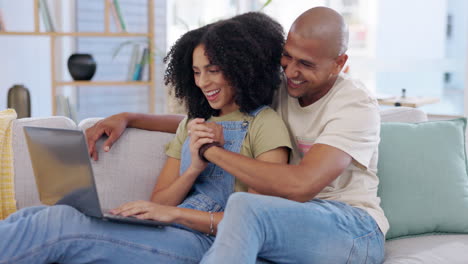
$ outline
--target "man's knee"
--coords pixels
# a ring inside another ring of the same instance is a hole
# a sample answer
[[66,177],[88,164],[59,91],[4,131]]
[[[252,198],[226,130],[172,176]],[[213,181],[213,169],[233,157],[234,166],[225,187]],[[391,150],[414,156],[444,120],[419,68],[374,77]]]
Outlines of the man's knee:
[[238,192],[231,194],[227,202],[226,211],[232,211],[248,213],[249,211],[253,210],[255,211],[256,204],[255,199],[256,201],[256,196],[257,195],[244,192]]

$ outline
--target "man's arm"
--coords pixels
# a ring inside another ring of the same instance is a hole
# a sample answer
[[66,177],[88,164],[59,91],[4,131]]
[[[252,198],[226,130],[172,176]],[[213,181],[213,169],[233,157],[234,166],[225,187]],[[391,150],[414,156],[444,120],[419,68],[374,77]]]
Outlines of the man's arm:
[[96,123],[85,131],[89,150],[89,153],[94,160],[98,160],[98,156],[96,148],[96,143],[98,139],[104,135],[108,135],[108,139],[104,142],[103,147],[104,151],[109,151],[115,141],[117,141],[124,131],[126,127],[131,127],[153,131],[157,131],[175,133],[180,122],[183,120],[184,116],[180,115],[157,115],[137,113],[129,113],[126,112],[118,114],[106,118]]
[[250,187],[261,194],[278,196],[300,202],[304,202],[312,199],[324,188],[341,174],[350,164],[352,160],[350,155],[334,147],[323,144],[314,144],[306,154],[299,165],[285,165],[255,160],[217,147],[212,147],[207,150],[204,155],[209,161],[219,166],[230,173]]

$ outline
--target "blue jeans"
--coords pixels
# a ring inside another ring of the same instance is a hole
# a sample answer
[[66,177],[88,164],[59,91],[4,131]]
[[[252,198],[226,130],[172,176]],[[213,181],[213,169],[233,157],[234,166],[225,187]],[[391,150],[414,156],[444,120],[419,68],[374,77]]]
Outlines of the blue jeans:
[[[5,220],[0,222],[0,264],[9,263],[48,263],[52,262],[69,263],[166,263],[174,264],[183,263],[199,263],[203,255],[213,243],[214,237],[209,237],[199,232],[180,225],[169,226],[162,228],[149,227],[108,222],[88,217],[71,207],[62,205],[49,207],[35,207],[23,209],[13,214]],[[210,164],[198,177],[186,199],[178,206],[203,211],[223,211],[229,196],[234,190],[234,177],[214,164]],[[246,120],[217,122],[223,126],[225,142],[224,148],[233,152],[239,152],[250,124]],[[191,158],[186,139],[181,155],[181,173],[187,169],[191,162]],[[265,107],[259,107],[250,114],[255,116]]]
[[198,263],[204,254],[212,244],[213,238],[199,233],[168,226],[163,228],[114,223],[88,217],[71,207],[63,205],[47,207],[34,207],[23,209],[15,213],[0,223],[0,263],[22,264],[59,262],[60,263],[150,263]]
[[[352,207],[342,202],[315,199],[305,203],[300,203],[281,198],[247,193],[234,193],[229,198],[223,219],[218,228],[217,236],[213,245],[205,255],[201,263],[222,263],[226,264],[235,263],[255,263],[257,256],[275,263],[317,263],[321,264],[360,263],[382,263],[384,258],[384,237],[376,223],[370,215],[361,209]],[[257,263],[266,263],[259,260]]]

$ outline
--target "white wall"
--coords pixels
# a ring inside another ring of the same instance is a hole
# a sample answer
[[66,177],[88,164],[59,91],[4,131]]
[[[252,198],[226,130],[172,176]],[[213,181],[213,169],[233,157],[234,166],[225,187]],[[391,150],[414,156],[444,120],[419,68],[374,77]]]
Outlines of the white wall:
[[[50,41],[48,37],[14,36],[10,36],[0,35],[0,58],[2,63],[0,63],[0,109],[6,109],[7,105],[7,93],[9,88],[15,84],[23,84],[30,90],[32,111],[32,116],[47,116],[51,114],[50,71]],[[34,22],[32,1],[28,0],[18,0],[16,1],[3,1],[2,5],[5,23],[8,31],[33,31],[33,24]]]
[[[440,63],[445,59],[445,31],[447,8],[447,0],[380,0],[378,5],[376,54],[377,60],[387,62],[383,70],[377,73],[377,85],[380,93],[393,94],[399,95],[402,88],[406,88],[408,96],[442,96],[443,88],[443,79],[444,63]],[[435,12],[429,10],[437,10]]]

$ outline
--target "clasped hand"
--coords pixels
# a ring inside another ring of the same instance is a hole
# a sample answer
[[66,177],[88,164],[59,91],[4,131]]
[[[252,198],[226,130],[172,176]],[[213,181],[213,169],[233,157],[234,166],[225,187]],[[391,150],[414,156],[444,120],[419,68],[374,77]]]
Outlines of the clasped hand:
[[192,168],[200,172],[206,169],[207,163],[200,159],[199,154],[199,150],[202,145],[216,141],[223,145],[224,145],[223,127],[220,125],[213,122],[205,122],[205,120],[201,118],[195,118],[188,123],[188,131],[190,139],[191,164]]

